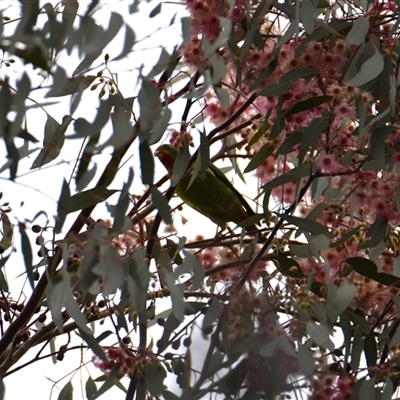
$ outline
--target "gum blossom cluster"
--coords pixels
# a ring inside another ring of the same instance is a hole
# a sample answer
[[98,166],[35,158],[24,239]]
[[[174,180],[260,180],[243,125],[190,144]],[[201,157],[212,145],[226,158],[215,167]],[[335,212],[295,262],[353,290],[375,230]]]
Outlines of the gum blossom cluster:
[[[191,16],[192,28],[190,43],[180,49],[188,68],[210,68],[203,47],[204,38],[213,43],[222,31],[221,17],[230,19],[233,23],[229,44],[220,48],[217,54],[227,70],[220,84],[229,96],[230,104],[225,108],[212,90],[204,96],[204,114],[212,124],[217,126],[225,121],[253,95],[255,100],[226,128],[231,130],[252,119],[253,123],[236,131],[236,139],[252,143],[245,147],[246,155],[250,157],[269,144],[273,150],[255,171],[261,186],[303,164],[309,165],[311,174],[318,175],[318,183],[326,188],[318,191],[318,197],[309,189],[298,199],[299,190],[305,185],[306,179],[294,179],[273,188],[271,194],[276,212],[281,212],[295,203],[295,215],[305,218],[316,207],[320,209],[317,221],[329,228],[335,234],[336,240],[316,257],[296,257],[304,273],[316,272],[315,279],[324,282],[324,266],[329,265],[331,279],[339,285],[344,276],[351,277],[358,289],[356,298],[366,311],[380,312],[388,302],[393,291],[379,286],[353,272],[348,276],[345,260],[349,257],[368,257],[370,249],[363,247],[372,224],[379,219],[388,225],[387,247],[375,260],[385,273],[392,273],[394,262],[400,254],[398,227],[400,219],[396,190],[400,182],[400,126],[395,122],[383,124],[380,144],[385,151],[378,156],[383,157],[380,164],[373,160],[379,155],[374,154],[377,133],[369,130],[369,125],[360,126],[360,115],[364,121],[370,120],[387,106],[378,98],[376,89],[371,91],[351,84],[349,71],[360,47],[346,40],[346,34],[325,36],[323,40],[310,40],[306,32],[301,31],[283,44],[278,42],[284,33],[277,21],[286,15],[272,8],[259,21],[258,31],[263,39],[263,46],[253,44],[241,55],[246,32],[245,8],[242,1],[225,2],[221,10],[219,1],[184,1]],[[358,17],[368,20],[367,42],[371,45],[371,55],[378,51],[382,56],[389,84],[394,87],[396,80],[398,49],[397,33],[393,29],[396,7],[392,1],[373,1],[367,11],[358,10]],[[257,95],[265,89],[273,87],[290,74],[306,69],[313,70],[312,77],[300,77],[292,81],[283,95]],[[221,256],[213,250],[201,256],[207,266]],[[251,141],[262,125],[266,117],[272,128]],[[392,108],[398,108],[400,96],[392,93]],[[289,148],[283,148],[287,140],[295,144]],[[274,131],[273,125],[280,122],[281,130]],[[275,65],[269,74],[265,74],[265,68]],[[249,2],[249,8],[258,6],[258,2]],[[295,113],[290,110],[302,103]],[[315,133],[309,130],[309,126],[315,126]],[[342,236],[347,239],[336,245]],[[296,136],[303,136],[303,140],[296,140]],[[335,16],[335,7],[329,11]]]

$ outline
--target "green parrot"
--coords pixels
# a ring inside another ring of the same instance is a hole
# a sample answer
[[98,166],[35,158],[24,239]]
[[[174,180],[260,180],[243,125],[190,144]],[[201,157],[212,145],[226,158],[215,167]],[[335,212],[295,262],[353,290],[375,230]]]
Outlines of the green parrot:
[[[176,193],[186,204],[207,217],[216,224],[222,227],[226,226],[227,222],[232,222],[239,224],[251,216],[255,215],[253,211],[247,202],[226,177],[218,168],[211,164],[207,170],[204,179],[198,175],[188,190],[188,186],[194,169],[194,165],[192,165],[189,172],[181,179],[176,188]],[[175,160],[178,154],[177,150],[168,145],[161,145],[155,152],[156,158],[157,156],[168,171],[172,172]],[[257,229],[254,225],[244,228],[249,232],[255,232]]]

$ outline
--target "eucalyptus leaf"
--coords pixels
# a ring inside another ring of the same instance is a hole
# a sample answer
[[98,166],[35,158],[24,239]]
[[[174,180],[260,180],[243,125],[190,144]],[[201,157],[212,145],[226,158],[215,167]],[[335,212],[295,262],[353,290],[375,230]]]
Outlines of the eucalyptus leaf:
[[299,343],[297,358],[298,361],[301,374],[308,376],[312,374],[314,372],[316,365],[313,355],[312,351],[305,345]]
[[264,89],[262,89],[259,93],[260,96],[268,96],[281,95],[286,94],[291,84],[295,81],[301,79],[310,79],[317,73],[313,70],[308,68],[298,68],[290,71],[285,74],[278,83],[273,83],[269,85]]
[[351,29],[347,35],[345,40],[348,44],[352,44],[358,46],[364,42],[369,29],[369,19],[367,18],[358,18],[354,20],[353,25]]
[[2,250],[4,251],[8,249],[12,244],[13,240],[13,227],[7,213],[3,212],[5,213],[2,213],[1,217],[3,236],[1,239],[0,244],[2,246]]
[[153,155],[151,150],[147,141],[141,141],[139,148],[140,163],[142,176],[142,180],[143,184],[149,185],[153,185],[154,175],[154,170],[155,164]]
[[19,232],[21,236],[21,248],[26,271],[28,278],[28,280],[32,288],[34,287],[33,274],[33,269],[32,265],[33,257],[32,248],[30,242],[30,241],[26,232],[26,226],[21,221],[18,226],[19,226]]
[[151,191],[151,195],[154,206],[156,207],[166,224],[172,224],[172,219],[170,207],[167,200],[163,194],[156,188],[152,187]]
[[164,388],[164,381],[167,375],[165,369],[160,362],[156,361],[152,361],[154,362],[149,362],[146,366],[144,373],[146,378],[146,387],[150,394],[154,396],[159,396]]
[[63,147],[65,139],[65,132],[69,125],[72,120],[72,117],[68,115],[64,116],[61,125],[53,118],[49,114],[48,116],[45,128],[45,135],[43,144],[43,148],[33,163],[31,169],[39,168],[48,163],[52,161],[59,156],[62,147]]
[[221,315],[223,311],[223,308],[220,302],[216,299],[212,299],[209,307],[207,311],[203,320],[203,330],[208,328],[212,326],[212,325]]
[[334,344],[330,338],[329,337],[329,333],[325,327],[323,325],[315,323],[311,321],[307,323],[307,330],[310,336],[314,341],[316,344],[331,351],[335,350],[334,349]]
[[62,389],[59,394],[58,399],[59,400],[72,400],[73,398],[73,386],[70,380]]
[[85,384],[85,389],[86,399],[88,400],[92,400],[94,396],[97,391],[97,387],[96,384],[90,376],[89,376]]
[[367,60],[367,61],[363,63],[361,68],[359,72],[351,79],[350,78],[349,84],[358,87],[363,85],[371,81],[379,76],[383,69],[384,65],[384,60],[382,55],[380,51],[376,50],[374,55]]

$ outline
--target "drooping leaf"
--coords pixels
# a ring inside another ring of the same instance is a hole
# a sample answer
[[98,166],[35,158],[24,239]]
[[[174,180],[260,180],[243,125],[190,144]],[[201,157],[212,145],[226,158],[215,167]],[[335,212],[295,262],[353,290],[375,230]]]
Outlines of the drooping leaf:
[[346,261],[352,269],[361,275],[387,286],[394,286],[400,288],[400,278],[392,275],[381,272],[378,272],[378,268],[376,264],[371,260],[359,257],[355,257],[349,258]]
[[246,167],[244,171],[245,174],[254,170],[258,167],[274,152],[275,148],[274,144],[271,142],[267,142],[252,158],[248,165]]
[[88,6],[86,11],[85,16],[89,16],[93,10],[95,10],[96,7],[99,2],[99,0],[91,0],[90,4]]
[[64,116],[61,125],[53,118],[49,114],[47,120],[45,127],[45,133],[43,145],[43,148],[33,163],[31,169],[39,168],[57,158],[64,144],[65,138],[65,133],[69,125],[72,120],[72,117],[68,115]]
[[98,187],[81,192],[74,195],[69,198],[69,213],[84,209],[85,208],[91,207],[95,205],[104,201],[112,195],[119,191],[118,190],[108,189],[107,188],[98,186]]
[[311,253],[317,257],[320,252],[329,248],[330,244],[330,239],[329,241],[328,237],[323,234],[321,234],[314,237],[309,240],[309,246]]
[[54,97],[69,96],[77,93],[86,89],[90,87],[93,82],[97,77],[96,75],[81,75],[66,79],[66,76],[63,84],[59,86],[55,86],[47,93],[46,97]]
[[130,219],[126,215],[126,213],[130,203],[130,191],[134,176],[134,172],[132,168],[129,168],[129,172],[126,183],[125,183],[115,206],[111,213],[114,217],[113,228],[116,231],[121,231],[121,232],[125,231],[131,227],[131,223]]
[[144,249],[140,247],[141,248],[136,249],[133,258],[126,259],[126,265],[125,267],[128,272],[128,288],[132,307],[139,313],[144,313],[146,309],[147,296],[147,292],[150,276],[149,268],[145,259],[145,253]]
[[31,246],[30,241],[26,232],[26,227],[24,223],[20,222],[19,225],[19,230],[21,237],[21,247],[26,271],[29,282],[32,288],[34,287],[33,272],[32,262],[33,258],[32,250]]
[[94,176],[88,177],[91,171],[92,173],[96,171],[96,166],[94,166],[89,172],[88,169],[90,162],[95,150],[95,146],[100,138],[100,135],[93,135],[89,140],[86,145],[78,164],[77,170],[75,178],[76,185],[78,190],[83,190]]
[[290,71],[285,74],[278,83],[273,83],[269,85],[265,88],[260,91],[259,96],[271,96],[282,95],[286,94],[293,82],[300,79],[310,79],[316,74],[315,70],[308,68],[298,68]]
[[368,230],[365,236],[368,238],[361,246],[362,249],[374,247],[378,245],[382,242],[386,242],[388,238],[389,229],[387,219],[377,218]]
[[349,306],[353,299],[356,293],[357,289],[355,285],[351,282],[348,280],[344,280],[343,284],[338,289],[334,300],[334,304],[337,311],[337,314],[341,313]]
[[94,396],[93,399],[95,399],[99,398],[110,389],[115,386],[116,386],[126,393],[126,390],[122,384],[118,379],[117,377],[118,373],[118,368],[114,368],[107,376],[104,383],[103,384],[97,391]]
[[305,111],[326,103],[332,99],[332,96],[315,96],[297,103],[283,113],[284,116],[288,116]]
[[18,40],[16,45],[11,46],[1,43],[0,44],[0,48],[4,51],[6,51],[22,59],[26,63],[31,63],[36,69],[37,67],[49,72],[50,70],[50,65],[49,50],[42,41],[38,37],[20,36],[19,40]]
[[363,399],[376,399],[375,394],[375,379],[373,378],[371,379],[363,378],[358,381],[362,384],[361,385],[359,389],[358,398]]
[[96,355],[102,360],[107,362],[108,361],[107,357],[104,352],[102,347],[99,344],[99,340],[94,337],[91,331],[87,329],[83,330],[82,329],[78,329],[79,333],[79,336],[81,336],[83,340],[87,343],[88,346],[93,352]]
[[161,215],[166,224],[172,224],[172,219],[170,207],[165,197],[156,187],[152,187],[151,191],[151,195],[152,199],[154,205]]
[[208,167],[209,169],[210,163],[210,150],[209,148],[210,144],[204,132],[202,132],[200,139],[200,145],[198,153],[197,158],[191,179],[189,183],[189,188],[197,177],[199,175],[201,179],[205,179],[207,172]]
[[278,336],[270,341],[259,349],[259,354],[263,356],[264,357],[272,357],[275,353],[278,348],[288,355],[292,357],[296,357],[296,353],[290,344],[287,338],[286,338],[282,336]]
[[367,18],[356,18],[353,23],[353,25],[351,29],[347,35],[345,40],[348,44],[352,44],[358,46],[364,43],[367,34],[369,29],[369,19]]
[[145,140],[140,142],[139,148],[140,164],[143,184],[151,186],[154,180],[154,170],[155,166],[154,159],[152,152],[147,141]]
[[5,398],[5,387],[3,378],[1,376],[0,381],[0,400],[4,400]]
[[164,385],[164,381],[167,375],[165,369],[160,362],[156,361],[148,363],[145,369],[144,373],[145,375],[146,387],[150,394],[154,396],[159,396],[163,389]]
[[285,173],[277,177],[261,187],[263,190],[268,191],[274,188],[285,184],[291,182],[295,180],[298,181],[302,178],[309,175],[310,171],[310,166],[304,164],[299,167],[296,167]]
[[90,376],[89,376],[85,384],[85,390],[86,398],[87,400],[91,400],[93,399],[96,392],[97,392],[97,388],[96,384]]
[[301,130],[303,135],[301,145],[299,156],[299,161],[302,163],[306,155],[314,151],[320,138],[321,133],[326,131],[330,123],[329,118],[321,117],[322,118],[317,118],[312,121],[309,125]]
[[[112,97],[105,100],[100,100],[100,105],[97,109],[97,112],[94,120],[91,124],[84,118],[79,118],[75,120],[74,124],[75,134],[67,137],[70,138],[89,138],[91,142],[91,148],[88,143],[86,151],[90,154],[94,153],[96,149],[95,147],[100,137],[100,133],[106,124],[109,120],[111,115],[115,116],[117,111]],[[118,107],[118,111],[127,112],[126,107],[119,105]],[[113,127],[115,129],[119,129],[122,127],[116,123]],[[114,107],[113,114],[110,113]]]
[[376,170],[384,169],[387,163],[386,158],[386,147],[385,140],[392,131],[392,126],[382,126],[384,127],[379,127],[373,130],[370,139],[370,143],[371,151],[373,158],[371,161],[372,167],[375,171]]
[[303,134],[301,131],[297,131],[293,133],[283,141],[277,151],[277,154],[284,154],[289,153],[293,151],[294,146],[301,143],[303,138]]
[[188,146],[183,146],[178,153],[174,163],[171,179],[171,183],[173,186],[177,185],[186,172],[190,159],[190,155],[189,151]]
[[122,50],[120,54],[116,57],[112,61],[117,61],[124,58],[131,52],[133,47],[135,43],[136,38],[135,34],[133,30],[130,26],[126,24],[125,27],[126,32],[125,33],[124,45]]
[[328,350],[333,351],[335,347],[334,344],[330,338],[327,329],[321,324],[317,324],[311,321],[307,323],[307,330],[310,336],[314,341],[317,345],[324,347],[322,348],[327,348]]
[[11,255],[11,254],[8,255],[4,257],[4,255],[0,260],[0,287],[3,291],[7,293],[9,292],[9,288],[5,275],[3,271],[3,268],[6,264]]
[[349,84],[358,87],[363,85],[371,81],[379,76],[383,69],[384,65],[384,60],[380,50],[376,49],[375,54],[362,64],[360,71],[351,79],[350,78]]
[[57,233],[61,232],[62,227],[65,221],[65,219],[68,213],[70,213],[70,201],[71,197],[70,190],[68,183],[64,180],[63,179],[63,184],[61,190],[60,197],[58,202],[56,220],[55,228],[55,232]]
[[310,375],[314,372],[315,368],[315,360],[312,352],[308,347],[307,345],[304,345],[300,343],[298,345],[298,349],[297,360],[299,365],[300,373],[306,376]]
[[314,235],[323,235],[332,240],[335,236],[329,229],[317,221],[305,218],[301,218],[293,216],[283,214],[278,216],[281,217],[302,230],[310,233]]
[[3,212],[1,218],[2,222],[2,226],[3,236],[0,242],[0,244],[2,247],[3,251],[7,250],[11,245],[13,241],[13,228],[10,220],[7,213]]
[[175,278],[175,274],[171,273],[167,269],[163,267],[164,268],[159,268],[158,272],[162,283],[169,289],[173,306],[173,312],[176,317],[179,321],[183,321],[185,314],[185,309],[186,309],[183,289],[182,285],[177,283]]
[[203,330],[208,328],[211,327],[214,322],[219,319],[223,311],[223,307],[221,303],[216,299],[212,299],[209,307],[208,308],[203,320]]
[[248,359],[246,358],[242,360],[221,379],[218,384],[218,391],[228,395],[237,393],[241,387],[244,380],[248,372]]
[[59,400],[73,400],[73,386],[70,380],[62,389],[59,394],[58,399]]
[[378,353],[377,345],[375,336],[372,334],[366,337],[364,345],[364,352],[367,363],[367,365],[371,370],[370,374],[371,378],[374,375],[372,371],[373,368],[377,365]]
[[209,376],[214,373],[220,369],[221,369],[221,365],[225,357],[224,354],[217,350],[215,350],[210,360],[206,370],[205,371],[205,376]]
[[160,141],[168,127],[170,120],[172,116],[172,112],[170,108],[164,108],[161,113],[160,119],[156,122],[148,138],[148,142],[150,146]]
[[92,266],[92,272],[100,277],[102,281],[102,286],[101,290],[104,296],[108,296],[113,294],[123,285],[125,276],[125,272],[120,262],[119,255],[116,249],[112,247],[103,245],[103,246],[100,245],[98,262]]
[[257,35],[260,35],[259,28],[259,19],[255,17],[253,17],[250,23],[250,24],[251,25],[246,27],[246,34],[244,38],[245,39],[243,44],[240,48],[240,56],[239,65],[242,65],[248,53],[252,46],[254,46],[255,40]]
[[140,110],[140,135],[147,135],[160,117],[162,106],[160,100],[160,96],[159,92],[153,83],[149,79],[142,77],[142,85],[138,95],[138,99]]
[[313,2],[309,1],[306,1],[301,3],[301,22],[302,22],[307,33],[308,34],[312,34],[314,30],[315,24],[314,12],[315,12],[314,6]]
[[303,278],[304,276],[303,274],[300,266],[293,258],[289,257],[279,256],[275,256],[272,260],[275,264],[277,268],[282,274],[295,278]]
[[383,389],[381,400],[391,400],[395,389],[394,388],[393,382],[389,379],[387,379],[385,383],[384,390]]

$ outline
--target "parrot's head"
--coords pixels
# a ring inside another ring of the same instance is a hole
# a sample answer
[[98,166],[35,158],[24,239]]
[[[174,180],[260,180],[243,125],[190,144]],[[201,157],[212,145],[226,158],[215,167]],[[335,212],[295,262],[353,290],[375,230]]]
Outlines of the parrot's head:
[[171,172],[173,168],[175,160],[177,156],[177,150],[168,145],[164,144],[157,148],[154,154],[162,163],[169,172]]

